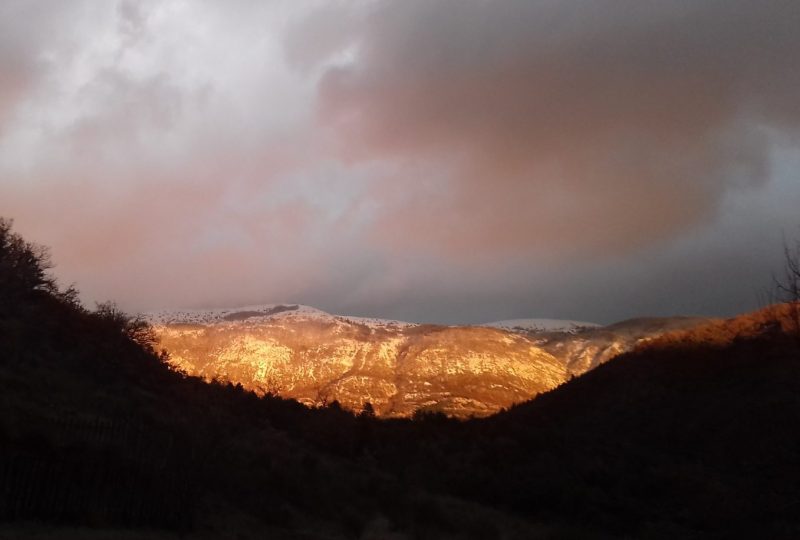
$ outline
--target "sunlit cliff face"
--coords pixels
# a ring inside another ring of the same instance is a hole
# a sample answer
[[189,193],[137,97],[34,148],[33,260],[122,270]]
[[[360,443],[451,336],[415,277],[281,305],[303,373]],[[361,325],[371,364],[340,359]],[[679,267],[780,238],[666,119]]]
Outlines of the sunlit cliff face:
[[77,283],[88,301],[114,299],[130,310],[294,300],[342,312],[441,322],[473,322],[495,318],[542,316],[610,321],[641,313],[734,313],[753,307],[755,282],[768,277],[780,259],[781,230],[796,230],[800,185],[797,181],[800,66],[799,9],[790,0],[684,2],[647,0],[630,5],[604,0],[575,6],[556,1],[288,2],[185,3],[168,1],[51,2],[10,0],[0,8],[0,214],[11,217],[24,235],[52,247],[62,281]]
[[487,415],[546,391],[669,329],[694,326],[704,321],[692,319],[677,319],[633,321],[610,328],[566,324],[563,329],[548,331],[475,326],[451,327],[334,316],[306,306],[280,305],[227,310],[159,313],[151,315],[162,347],[169,352],[172,365],[190,374],[237,384],[260,393],[269,392],[298,400],[310,406],[321,406],[337,401],[344,407],[358,412],[369,402],[379,416],[406,417],[417,411],[437,411],[461,417]]
[[417,410],[434,410],[462,416],[487,414],[556,386],[566,378],[566,367],[550,354],[535,346],[523,336],[492,328],[456,328],[413,325],[405,323],[353,321],[306,309],[273,316],[252,315],[240,320],[216,320],[208,322],[175,322],[156,326],[162,346],[170,352],[172,365],[191,374],[242,384],[245,388],[294,398],[310,406],[318,406],[337,401],[344,407],[358,411],[369,402],[381,416],[409,416]]

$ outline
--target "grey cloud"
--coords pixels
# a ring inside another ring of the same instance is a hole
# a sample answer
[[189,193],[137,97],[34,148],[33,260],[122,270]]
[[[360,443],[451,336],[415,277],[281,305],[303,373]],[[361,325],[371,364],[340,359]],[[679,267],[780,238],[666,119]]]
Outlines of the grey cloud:
[[[406,229],[409,243],[462,258],[492,250],[571,254],[631,252],[653,242],[666,241],[714,218],[726,191],[761,184],[769,179],[767,131],[796,134],[800,75],[800,4],[790,1],[620,1],[570,2],[515,0],[499,2],[441,0],[371,3],[362,8],[360,29],[343,46],[358,46],[354,61],[330,67],[319,82],[320,120],[331,130],[342,156],[354,161],[386,160],[427,163],[430,173],[446,171],[448,178],[436,195],[428,191],[402,205],[387,199],[375,233],[388,240],[399,226]],[[411,177],[404,182],[413,191],[417,182]],[[351,8],[342,16],[354,20]],[[333,47],[331,58],[342,51]]]
[[14,111],[29,94],[35,91],[47,69],[48,59],[43,53],[49,52],[45,46],[49,44],[59,35],[58,21],[65,8],[61,3],[46,2],[42,1],[9,0],[0,4],[0,77],[0,134]]
[[0,214],[16,218],[20,232],[53,248],[59,276],[67,283],[76,281],[88,301],[114,298],[128,310],[298,301],[336,312],[443,322],[470,322],[517,316],[549,316],[606,321],[634,315],[677,312],[727,313],[753,306],[757,279],[779,263],[781,230],[794,231],[800,192],[798,151],[800,28],[797,2],[693,1],[427,0],[171,2],[9,0],[0,4]]

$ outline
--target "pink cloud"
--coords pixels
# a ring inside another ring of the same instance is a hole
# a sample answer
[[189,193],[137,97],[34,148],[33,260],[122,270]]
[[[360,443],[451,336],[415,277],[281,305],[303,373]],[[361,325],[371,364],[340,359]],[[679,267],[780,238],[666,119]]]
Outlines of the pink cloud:
[[[796,88],[800,39],[786,19],[800,23],[798,12],[779,2],[758,6],[745,2],[689,8],[654,2],[625,7],[612,1],[582,8],[551,2],[508,1],[502,8],[484,2],[372,3],[348,46],[358,49],[353,61],[328,68],[319,84],[319,118],[343,158],[353,163],[388,161],[400,168],[414,163],[424,171],[420,178],[407,176],[398,181],[408,196],[395,198],[390,187],[372,193],[381,209],[373,234],[388,242],[469,260],[524,252],[556,258],[578,253],[620,254],[670,239],[714,218],[724,194],[741,185],[743,174],[752,183],[766,182],[768,153],[758,126],[773,125],[796,132],[797,122],[787,125],[787,106]],[[424,176],[440,176],[437,188],[429,190]]]

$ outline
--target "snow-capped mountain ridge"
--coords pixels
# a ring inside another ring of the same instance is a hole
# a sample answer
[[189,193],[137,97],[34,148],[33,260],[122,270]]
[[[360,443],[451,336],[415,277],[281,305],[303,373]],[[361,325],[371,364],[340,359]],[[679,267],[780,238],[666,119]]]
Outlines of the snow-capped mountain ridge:
[[505,320],[482,324],[481,326],[504,329],[506,330],[528,332],[554,332],[575,333],[585,329],[598,328],[602,325],[594,323],[579,321],[554,319],[533,318],[529,319],[515,319]]
[[[145,318],[154,325],[177,324],[208,324],[248,320],[252,322],[279,317],[300,317],[322,321],[334,319],[373,328],[392,326],[400,328],[418,326],[420,323],[388,319],[334,314],[303,304],[280,303],[278,304],[256,304],[237,307],[202,309],[191,309],[156,311],[144,314]],[[486,323],[472,326],[488,327],[521,332],[567,332],[572,333],[584,329],[600,327],[596,323],[568,320],[537,318],[504,320]],[[437,325],[441,326],[462,326],[460,325]]]
[[275,392],[313,406],[337,401],[343,406],[357,411],[368,401],[381,416],[409,416],[419,409],[436,410],[457,416],[486,415],[532,397],[592,368],[652,337],[677,326],[699,324],[694,320],[660,319],[627,321],[603,328],[583,322],[542,319],[524,319],[477,325],[454,326],[410,323],[380,319],[334,315],[302,304],[260,304],[234,308],[164,311],[147,315],[174,365],[192,375],[233,382],[258,392]]
[[256,304],[244,306],[227,308],[195,309],[169,310],[148,312],[143,315],[153,325],[178,324],[208,324],[239,321],[254,319],[266,319],[278,317],[295,316],[323,319],[333,319],[335,316],[313,307],[300,304]]

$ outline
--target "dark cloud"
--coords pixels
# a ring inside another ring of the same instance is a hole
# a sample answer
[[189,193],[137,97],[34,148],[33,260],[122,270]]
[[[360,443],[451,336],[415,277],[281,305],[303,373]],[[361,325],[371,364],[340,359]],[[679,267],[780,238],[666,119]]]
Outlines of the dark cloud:
[[706,1],[362,0],[327,2],[225,2],[8,0],[0,3],[0,215],[14,217],[22,234],[52,247],[62,281],[77,283],[87,301],[116,299],[128,310],[300,301],[335,312],[445,322],[470,322],[509,317],[540,316],[609,321],[634,315],[685,312],[712,314],[747,310],[780,261],[781,233],[795,231],[800,194],[797,126],[800,121],[800,5],[795,1]]
[[[381,200],[383,214],[375,232],[382,238],[464,258],[525,250],[545,256],[625,253],[682,234],[713,218],[726,191],[768,181],[768,129],[795,134],[798,125],[800,73],[800,4],[792,1],[617,2],[612,0],[574,3],[521,0],[499,2],[444,0],[438,1],[374,2],[360,8],[342,8],[344,20],[361,22],[348,40],[326,52],[334,58],[348,48],[355,51],[352,61],[334,63],[319,82],[319,115],[345,158],[357,162],[375,160],[422,163],[424,174],[443,178],[435,189],[426,189],[420,178],[402,178],[404,188],[416,194],[401,200]],[[311,50],[320,52],[313,35],[306,34]],[[408,231],[397,240],[397,229]]]

